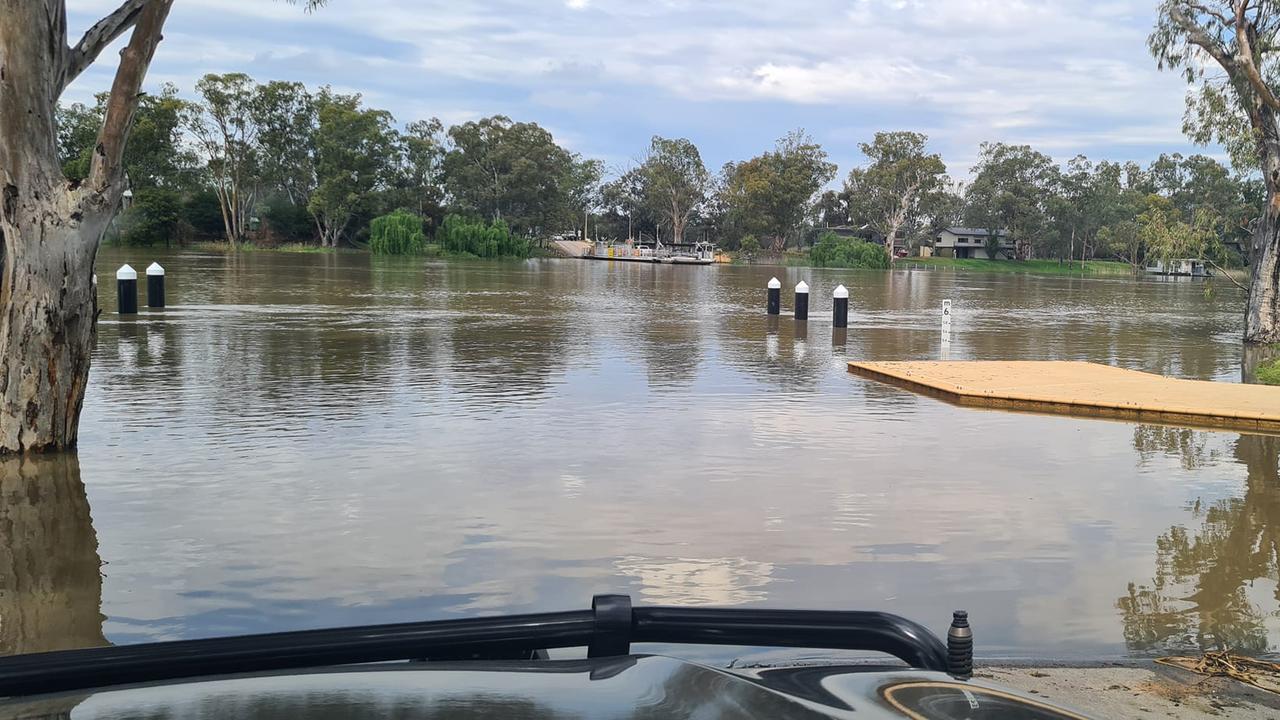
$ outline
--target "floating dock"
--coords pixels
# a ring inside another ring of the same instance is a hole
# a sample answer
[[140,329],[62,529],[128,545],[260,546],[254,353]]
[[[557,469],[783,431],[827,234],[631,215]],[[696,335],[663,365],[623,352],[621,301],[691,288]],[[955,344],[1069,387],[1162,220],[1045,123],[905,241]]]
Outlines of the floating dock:
[[961,405],[1057,414],[1094,416],[1202,427],[1280,432],[1280,387],[1178,379],[1088,362],[1060,361],[924,361],[916,362],[849,362],[849,372],[935,396]]

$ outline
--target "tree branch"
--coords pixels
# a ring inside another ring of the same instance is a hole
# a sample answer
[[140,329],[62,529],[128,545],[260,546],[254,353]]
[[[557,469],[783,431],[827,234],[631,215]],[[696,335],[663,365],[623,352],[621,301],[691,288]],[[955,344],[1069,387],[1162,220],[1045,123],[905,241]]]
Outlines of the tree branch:
[[87,67],[93,63],[102,51],[136,23],[141,12],[149,0],[126,0],[123,4],[109,15],[100,20],[89,29],[75,47],[68,51],[61,81],[62,90],[71,84]]
[[1238,288],[1248,293],[1249,288],[1238,281],[1225,270],[1212,260],[1206,257],[1205,261],[1218,271]]
[[123,152],[140,97],[140,89],[157,46],[161,40],[163,26],[174,0],[143,0],[145,4],[136,21],[130,41],[123,51],[106,106],[103,125],[93,155],[87,181],[91,191],[101,193],[107,191],[112,184],[118,181],[122,170]]
[[1280,110],[1280,102],[1261,76],[1253,58],[1252,45],[1249,36],[1249,30],[1245,15],[1248,3],[1243,1],[1237,8],[1235,22],[1235,30],[1238,47],[1237,57],[1239,63],[1254,90],[1268,107],[1274,110]]
[[1181,8],[1175,6],[1170,11],[1170,17],[1187,35],[1191,43],[1198,46],[1214,58],[1233,80],[1239,71],[1239,64],[1229,56],[1219,40],[1211,36],[1192,19],[1185,14]]
[[1213,10],[1198,2],[1189,2],[1188,6],[1197,11],[1215,18],[1222,23],[1223,27],[1229,27],[1233,24],[1223,13]]

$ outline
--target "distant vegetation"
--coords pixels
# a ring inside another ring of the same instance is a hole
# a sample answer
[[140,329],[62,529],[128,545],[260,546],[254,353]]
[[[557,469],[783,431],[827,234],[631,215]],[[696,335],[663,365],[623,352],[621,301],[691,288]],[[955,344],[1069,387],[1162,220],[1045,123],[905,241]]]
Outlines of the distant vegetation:
[[[124,162],[133,195],[108,236],[116,242],[144,245],[223,241],[234,247],[301,245],[369,247],[378,252],[399,252],[373,237],[375,219],[399,213],[418,217],[424,246],[482,257],[526,255],[554,236],[589,231],[593,237],[710,241],[746,260],[794,262],[793,253],[814,249],[813,264],[882,267],[870,254],[869,244],[888,255],[886,237],[896,237],[910,249],[930,244],[940,229],[955,224],[1006,229],[1020,259],[1120,260],[1136,267],[1154,258],[1206,257],[1222,265],[1239,264],[1238,249],[1261,212],[1266,191],[1256,173],[1236,173],[1209,156],[1162,155],[1147,166],[1075,157],[1064,163],[1025,145],[984,143],[962,193],[924,134],[903,131],[879,132],[859,147],[866,159],[848,172],[840,189],[822,191],[838,174],[825,149],[801,129],[789,133],[757,156],[709,170],[694,142],[655,136],[638,162],[606,182],[603,163],[568,151],[541,126],[497,115],[448,127],[433,118],[400,124],[385,110],[368,107],[360,95],[280,81],[259,83],[244,74],[232,73],[202,77],[189,95],[170,84],[142,96]],[[69,104],[58,109],[59,155],[67,178],[80,181],[87,173],[105,107],[105,94],[96,105]],[[856,229],[865,243],[824,241],[826,228]],[[466,219],[464,237],[443,237],[446,216]],[[492,238],[480,238],[497,220],[507,229]]]
[[810,263],[815,267],[878,269],[887,269],[890,264],[889,257],[881,245],[864,241],[856,238],[841,238],[832,233],[824,233],[817,244],[810,250]]
[[404,210],[397,210],[390,214],[378,217],[372,220],[370,226],[370,250],[376,254],[397,255],[417,255],[423,252],[425,244],[421,218]]
[[436,237],[439,245],[447,254],[485,258],[525,258],[531,254],[531,244],[527,239],[513,236],[504,222],[500,220],[486,223],[466,219],[457,215],[449,215],[444,220]]
[[930,258],[910,258],[905,261],[912,264],[933,267],[996,272],[1077,275],[1081,274],[1126,276],[1134,274],[1134,268],[1126,263],[1116,261],[1092,260],[1082,263],[1078,260],[1073,261],[1051,260],[1031,260],[1018,262],[994,261],[983,259],[960,259],[932,257]]

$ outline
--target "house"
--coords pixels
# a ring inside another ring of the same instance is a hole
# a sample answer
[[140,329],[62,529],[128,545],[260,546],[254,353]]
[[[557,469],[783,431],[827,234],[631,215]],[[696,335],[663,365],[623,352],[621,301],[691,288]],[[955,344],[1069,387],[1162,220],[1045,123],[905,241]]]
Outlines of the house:
[[[984,228],[949,227],[939,232],[935,238],[933,255],[942,257],[988,259],[986,244],[990,231]],[[1001,244],[996,259],[1012,259],[1015,252],[1015,246],[1005,230],[998,230],[997,235]]]

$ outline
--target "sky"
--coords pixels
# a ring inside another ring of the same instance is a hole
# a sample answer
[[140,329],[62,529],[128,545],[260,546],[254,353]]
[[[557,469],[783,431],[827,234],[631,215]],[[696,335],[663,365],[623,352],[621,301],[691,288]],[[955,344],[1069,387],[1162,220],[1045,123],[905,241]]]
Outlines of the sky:
[[[866,161],[857,147],[880,130],[912,130],[926,133],[955,178],[967,178],[983,141],[1027,143],[1063,162],[1080,153],[1096,159],[1149,161],[1163,152],[1222,154],[1218,148],[1196,149],[1180,132],[1186,84],[1178,74],[1158,71],[1145,43],[1155,15],[1156,0],[457,0],[335,0],[314,12],[271,0],[176,0],[147,85],[173,82],[188,96],[197,77],[210,72],[246,72],[257,80],[294,80],[362,93],[370,105],[392,111],[400,124],[434,116],[449,124],[497,114],[540,124],[571,150],[602,160],[616,174],[642,158],[651,136],[688,137],[698,146],[709,169],[759,154],[792,129],[803,128],[823,145],[843,175]],[[111,84],[110,51],[63,96],[70,101],[86,100]],[[71,34],[75,37],[118,3],[109,0],[70,0]]]

